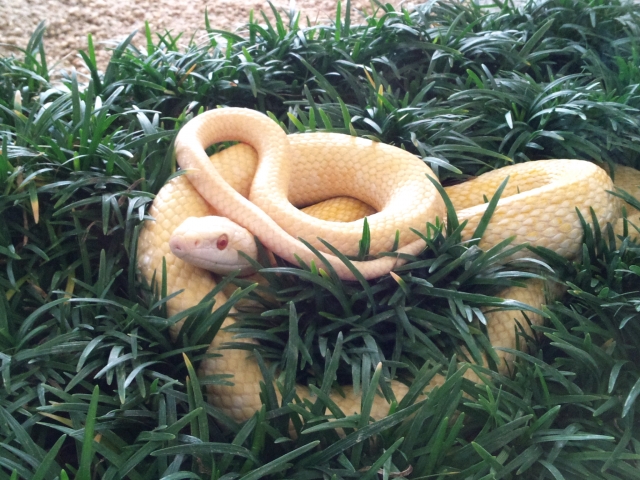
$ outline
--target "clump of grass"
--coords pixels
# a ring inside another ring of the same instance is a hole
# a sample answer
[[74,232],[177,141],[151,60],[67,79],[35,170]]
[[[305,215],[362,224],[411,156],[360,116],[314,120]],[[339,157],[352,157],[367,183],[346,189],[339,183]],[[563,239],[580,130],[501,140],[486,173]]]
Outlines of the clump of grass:
[[[549,321],[535,338],[518,332],[530,353],[518,352],[512,378],[486,368],[459,363],[466,345],[472,359],[489,350],[480,324],[482,306],[496,306],[495,291],[526,276],[516,264],[501,265],[499,254],[461,243],[453,211],[447,224],[424,226],[430,250],[398,271],[399,278],[351,284],[314,272],[282,268],[265,272],[274,301],[261,300],[268,312],[241,316],[238,331],[264,339],[255,355],[272,363],[264,368],[263,409],[241,426],[204,401],[202,386],[230,378],[198,378],[194,373],[220,323],[209,298],[191,312],[186,325],[198,326],[172,344],[166,330],[181,318],[166,318],[163,298],[136,279],[136,240],[152,197],[175,170],[171,141],[190,114],[219,105],[242,106],[267,111],[289,131],[329,130],[376,138],[416,153],[432,166],[443,182],[454,181],[514,162],[567,157],[638,166],[640,76],[637,65],[640,12],[636,4],[613,1],[551,0],[520,5],[427,2],[411,12],[384,6],[358,24],[347,13],[328,25],[308,26],[295,12],[272,21],[252,19],[241,34],[210,30],[207,44],[178,49],[176,35],[146,31],[146,49],[138,50],[127,39],[117,47],[105,72],[98,71],[90,37],[83,58],[91,74],[85,80],[68,71],[57,84],[50,81],[41,26],[19,58],[0,58],[0,362],[0,478],[323,478],[385,477],[490,478],[635,478],[639,460],[637,419],[640,372],[637,366],[640,249],[628,239],[615,239],[606,225],[586,226],[582,259],[570,262],[542,249],[537,251],[569,291],[564,301],[546,306]],[[322,395],[338,380],[353,382],[362,390],[365,413],[376,391],[389,395],[386,381],[396,374],[413,387],[385,420],[374,422],[366,415],[346,416]],[[315,403],[292,403],[292,386],[303,376],[320,392]],[[419,402],[416,394],[437,372],[446,376],[444,384]],[[462,377],[467,367],[483,372],[493,382],[477,386]],[[278,404],[274,388],[280,388],[284,400]],[[289,437],[290,421],[298,437]]]
[[[264,358],[271,360],[271,369],[276,371],[285,369],[290,358],[282,356],[284,346],[294,343],[301,354],[297,380],[305,384],[324,380],[324,362],[328,353],[340,345],[342,361],[338,369],[338,378],[352,385],[358,391],[368,385],[377,365],[381,362],[383,378],[415,377],[425,364],[447,365],[453,352],[464,359],[468,354],[459,347],[465,346],[471,361],[482,363],[483,349],[495,360],[495,355],[488,345],[479,325],[468,325],[471,318],[480,318],[480,325],[486,325],[486,319],[480,307],[513,308],[513,304],[493,296],[502,289],[515,285],[525,286],[522,280],[538,275],[526,271],[527,260],[505,263],[507,259],[524,249],[525,245],[511,246],[508,240],[485,252],[477,247],[478,241],[462,240],[462,231],[467,222],[460,224],[452,205],[449,201],[446,231],[442,223],[426,224],[426,232],[419,232],[428,245],[426,251],[418,256],[403,255],[406,264],[396,269],[396,275],[370,281],[360,278],[358,282],[342,283],[329,264],[299,268],[284,265],[269,269],[256,262],[256,267],[267,279],[268,285],[249,293],[250,299],[263,306],[257,310],[254,305],[240,309],[236,324],[227,329],[236,333],[237,338],[259,338],[262,342],[258,349]],[[498,193],[472,237],[480,240],[499,198]],[[253,350],[257,346],[238,342],[228,346]],[[251,280],[236,279],[233,283],[244,288],[251,286]],[[393,399],[391,391],[386,387],[385,395]],[[533,310],[527,305],[518,305],[526,310]],[[343,261],[349,264],[349,258],[343,256]],[[327,269],[327,273],[319,273],[321,268]],[[338,251],[328,245],[338,256]],[[443,189],[441,194],[448,199]]]

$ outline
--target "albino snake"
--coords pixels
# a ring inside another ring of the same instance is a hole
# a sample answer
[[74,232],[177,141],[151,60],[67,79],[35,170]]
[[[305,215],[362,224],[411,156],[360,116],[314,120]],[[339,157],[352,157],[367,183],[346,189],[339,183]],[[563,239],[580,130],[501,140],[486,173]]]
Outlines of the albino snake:
[[[146,221],[138,243],[138,267],[149,283],[156,271],[161,272],[164,257],[167,270],[167,293],[185,290],[168,302],[168,315],[174,315],[196,304],[217,285],[208,271],[179,259],[170,251],[170,236],[188,217],[223,216],[249,230],[273,253],[297,265],[296,256],[308,264],[324,265],[296,238],[303,238],[325,253],[326,249],[316,239],[321,237],[346,254],[356,254],[362,231],[363,220],[342,222],[317,219],[297,209],[335,197],[354,197],[373,207],[376,213],[368,215],[372,254],[390,250],[398,230],[400,234],[399,252],[418,254],[425,246],[410,229],[424,230],[426,223],[446,218],[443,202],[427,175],[435,175],[420,159],[398,148],[350,136],[327,133],[306,133],[287,136],[275,122],[258,112],[230,107],[207,112],[186,123],[175,140],[179,166],[188,172],[171,180],[158,193],[148,214],[154,219]],[[479,247],[487,247],[515,234],[516,242],[549,248],[569,258],[579,254],[583,232],[575,208],[587,213],[592,206],[600,223],[614,222],[619,215],[619,202],[605,190],[614,190],[607,172],[590,162],[574,160],[547,160],[509,166],[446,189],[461,220],[469,220],[463,235],[469,236],[475,229],[490,198],[507,175],[510,179]],[[204,361],[200,368],[206,374],[233,374],[233,386],[208,386],[210,401],[236,420],[246,420],[262,405],[259,396],[262,376],[256,362],[243,350],[221,350],[222,356]],[[514,318],[526,325],[520,312],[501,311],[487,314],[489,338],[494,347],[515,348]],[[367,280],[387,274],[398,264],[395,256],[354,263]],[[539,288],[506,290],[500,295],[537,307],[546,302],[544,290]],[[360,397],[345,387],[346,398],[331,395],[347,415],[360,411]],[[209,158],[204,149],[217,142],[236,140],[243,142]],[[353,274],[337,257],[326,255],[342,279],[354,279]],[[371,414],[375,419],[387,415],[389,404],[378,396]],[[213,351],[232,339],[232,335],[220,329],[209,350]],[[408,387],[396,381],[390,382],[398,401],[405,395]],[[229,232],[217,245],[226,248],[235,238]],[[311,396],[306,387],[296,386],[300,398]],[[216,298],[216,308],[227,299],[220,293]],[[529,314],[532,323],[541,323],[541,319]],[[233,318],[228,317],[222,328],[233,323]],[[498,352],[504,368],[506,354]],[[232,258],[230,270],[237,265]]]

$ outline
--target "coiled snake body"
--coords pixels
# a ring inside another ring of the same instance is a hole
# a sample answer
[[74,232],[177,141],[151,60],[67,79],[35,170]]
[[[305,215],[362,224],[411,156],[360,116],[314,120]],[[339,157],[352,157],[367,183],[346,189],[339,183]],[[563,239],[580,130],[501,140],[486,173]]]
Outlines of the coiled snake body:
[[[260,113],[243,109],[230,108],[211,111],[197,116],[182,128],[175,142],[179,165],[188,172],[167,182],[155,198],[139,240],[137,265],[148,283],[166,260],[168,293],[185,290],[167,303],[169,316],[195,305],[216,286],[210,272],[177,258],[168,247],[172,232],[188,218],[221,215],[246,228],[275,254],[297,265],[297,259],[323,265],[297,238],[303,238],[323,252],[328,251],[316,238],[321,237],[346,254],[356,254],[363,227],[363,220],[341,222],[318,219],[297,209],[335,197],[354,197],[372,207],[376,213],[368,214],[372,254],[390,250],[398,230],[400,234],[399,251],[417,255],[426,245],[409,229],[424,230],[425,223],[446,218],[443,201],[426,175],[436,176],[421,160],[401,149],[349,136],[325,133],[286,135],[276,123]],[[463,235],[471,235],[486,208],[485,198],[490,198],[507,175],[510,179],[480,245],[485,248],[515,234],[516,242],[544,246],[568,257],[578,255],[583,232],[575,208],[587,213],[592,206],[600,223],[614,222],[619,214],[618,200],[606,192],[614,187],[606,172],[592,163],[574,160],[548,160],[515,165],[485,174],[467,183],[446,188],[461,221],[469,220]],[[207,374],[233,374],[233,386],[209,386],[210,401],[237,420],[245,420],[261,407],[259,382],[263,379],[256,362],[241,350],[221,350],[223,355],[203,362],[200,369]],[[487,315],[489,338],[494,346],[515,348],[514,318],[523,320],[519,312],[500,311]],[[397,258],[386,256],[353,264],[367,280],[387,274],[397,265]],[[507,290],[501,295],[537,307],[546,301],[544,290],[539,288]],[[360,410],[360,398],[346,387],[345,398],[334,394],[333,398],[347,415]],[[217,142],[234,140],[243,142],[209,158],[204,149]],[[353,274],[337,257],[325,255],[343,280],[354,279]],[[387,414],[389,406],[382,397],[376,399],[371,415],[378,419]],[[216,352],[222,343],[232,341],[232,335],[221,329],[209,349]],[[408,387],[394,380],[391,385],[398,400],[405,395]],[[310,396],[307,387],[297,386],[299,397]],[[216,306],[222,305],[226,299],[222,293],[216,297]],[[224,248],[234,235],[225,235]],[[542,320],[535,315],[528,315],[534,323]],[[226,318],[223,328],[235,320]]]

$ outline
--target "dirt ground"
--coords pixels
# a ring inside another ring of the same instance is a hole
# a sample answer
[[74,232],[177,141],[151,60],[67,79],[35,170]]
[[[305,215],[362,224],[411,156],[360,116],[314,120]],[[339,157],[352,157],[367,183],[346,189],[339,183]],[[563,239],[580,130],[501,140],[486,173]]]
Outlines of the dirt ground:
[[[137,29],[134,45],[144,45],[144,20],[149,22],[153,32],[163,32],[169,30],[174,33],[185,32],[184,38],[202,39],[204,32],[205,9],[207,8],[211,27],[234,31],[247,22],[252,9],[256,13],[262,10],[270,13],[269,2],[255,0],[49,0],[0,0],[0,56],[6,56],[13,52],[17,57],[21,54],[9,45],[25,47],[30,36],[41,21],[46,21],[45,46],[50,67],[63,68],[80,67],[83,63],[77,51],[87,47],[87,34],[92,34],[99,65],[104,68],[110,55],[109,49]],[[302,11],[302,18],[308,17],[312,23],[326,23],[335,18],[337,1],[327,0],[274,0],[273,5],[283,12],[293,8]],[[352,0],[354,24],[362,17],[360,11],[372,12],[372,4],[367,0]],[[402,1],[385,1],[398,6]]]

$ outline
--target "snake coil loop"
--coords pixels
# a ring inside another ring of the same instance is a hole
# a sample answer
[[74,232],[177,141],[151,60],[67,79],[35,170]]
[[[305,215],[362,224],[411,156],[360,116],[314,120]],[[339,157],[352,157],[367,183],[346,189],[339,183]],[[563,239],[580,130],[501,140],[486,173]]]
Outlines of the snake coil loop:
[[[400,233],[400,253],[419,254],[425,243],[411,234],[411,227],[422,231],[426,223],[445,218],[444,203],[427,177],[434,174],[419,158],[399,148],[345,135],[329,133],[307,133],[287,136],[277,124],[261,113],[243,109],[228,108],[211,111],[195,117],[182,128],[176,140],[177,161],[187,174],[174,178],[163,187],[155,199],[139,239],[138,267],[149,283],[166,260],[168,293],[185,290],[167,303],[170,316],[196,304],[216,286],[210,272],[175,257],[168,244],[173,231],[188,217],[221,215],[249,230],[273,253],[295,264],[297,257],[308,263],[318,259],[297,238],[303,238],[326,252],[316,237],[322,237],[345,254],[353,254],[362,233],[362,220],[342,222],[316,218],[298,209],[335,197],[353,197],[376,211],[368,216],[373,254],[391,249],[398,229]],[[490,198],[507,176],[511,177],[479,246],[488,248],[513,235],[517,242],[547,247],[568,258],[579,254],[583,232],[575,208],[585,212],[593,208],[600,223],[614,222],[619,214],[618,200],[606,192],[614,187],[606,171],[589,162],[574,160],[547,160],[509,166],[446,189],[461,221],[469,221],[462,236],[470,237],[486,208],[484,197]],[[260,408],[260,369],[243,351],[226,349],[220,356],[204,361],[200,369],[207,374],[233,373],[233,386],[209,385],[210,401],[238,420],[245,420]],[[525,325],[521,313],[503,311],[487,314],[489,339],[494,346],[515,348],[514,318]],[[397,264],[397,257],[385,257],[353,264],[367,280],[389,273]],[[538,308],[545,300],[545,292],[540,283],[527,289],[509,289],[501,294]],[[360,397],[345,387],[346,397],[331,396],[347,415],[360,410]],[[232,140],[244,142],[209,158],[204,150],[213,143]],[[337,257],[326,255],[337,273],[347,281],[355,276]],[[388,413],[389,404],[377,397],[371,416],[379,419]],[[232,339],[232,335],[221,329],[210,347],[211,352]],[[394,380],[390,383],[397,399],[404,397],[408,387]],[[311,395],[305,386],[296,387],[300,398]],[[218,294],[216,305],[224,304],[224,295]],[[502,353],[502,368],[510,360]],[[542,319],[529,315],[530,321],[540,323]],[[223,328],[235,320],[226,318]]]

